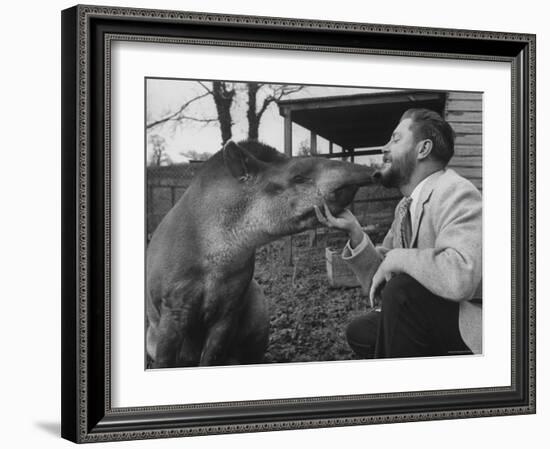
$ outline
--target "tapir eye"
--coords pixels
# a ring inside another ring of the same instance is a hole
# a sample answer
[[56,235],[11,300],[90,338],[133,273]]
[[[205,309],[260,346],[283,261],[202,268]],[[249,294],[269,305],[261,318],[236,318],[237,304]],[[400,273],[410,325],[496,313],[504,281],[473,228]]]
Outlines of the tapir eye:
[[296,184],[306,183],[306,182],[310,181],[310,179],[301,175],[297,175],[292,178],[292,182]]

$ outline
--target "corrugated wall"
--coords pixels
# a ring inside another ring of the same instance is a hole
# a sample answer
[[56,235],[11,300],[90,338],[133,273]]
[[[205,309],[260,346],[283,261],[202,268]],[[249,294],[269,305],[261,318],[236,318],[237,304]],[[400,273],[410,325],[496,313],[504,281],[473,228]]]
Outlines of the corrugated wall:
[[449,163],[449,167],[455,169],[458,173],[472,181],[481,191],[482,187],[482,93],[471,93],[449,92],[445,110],[447,120],[456,132],[455,149],[455,154],[453,158]]

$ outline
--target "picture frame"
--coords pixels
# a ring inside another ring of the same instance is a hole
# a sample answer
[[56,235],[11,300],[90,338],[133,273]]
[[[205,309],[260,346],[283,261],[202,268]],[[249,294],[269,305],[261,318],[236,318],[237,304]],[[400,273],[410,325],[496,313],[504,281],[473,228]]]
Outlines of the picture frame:
[[[79,5],[62,11],[62,436],[74,442],[90,442],[371,424],[535,413],[535,35],[523,34],[247,16]],[[468,388],[313,396],[272,399],[113,407],[111,335],[112,302],[111,248],[114,244],[111,233],[111,184],[116,174],[111,172],[111,47],[118,40],[164,45],[193,44],[199,49],[205,45],[254,49],[296,50],[308,53],[360,54],[456,61],[499,61],[509,65],[511,73],[511,115],[510,120],[511,150],[511,237],[510,384]]]

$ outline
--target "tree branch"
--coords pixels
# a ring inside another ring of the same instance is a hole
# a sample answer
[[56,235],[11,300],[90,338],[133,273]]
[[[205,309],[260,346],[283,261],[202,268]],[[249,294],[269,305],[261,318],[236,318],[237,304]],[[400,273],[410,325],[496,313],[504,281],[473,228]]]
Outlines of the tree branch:
[[277,100],[279,100],[283,97],[300,91],[306,86],[296,86],[292,87],[283,85],[280,88],[275,90],[274,92],[277,93],[276,98],[277,96]]
[[181,115],[179,116],[166,121],[180,122],[186,120],[203,123],[210,123],[218,121],[218,119],[216,118],[199,118],[191,116]]
[[156,126],[164,123],[170,121],[176,120],[180,121],[184,119],[192,120],[193,118],[186,116],[182,115],[183,111],[188,107],[194,102],[199,100],[211,94],[208,92],[191,99],[182,105],[180,107],[176,112],[172,113],[165,117],[149,123],[146,125],[146,129],[150,129]]
[[208,94],[213,95],[213,94],[212,90],[205,85],[202,81],[197,81],[197,83],[203,87],[207,92]]
[[257,113],[257,117],[260,118],[262,118],[261,117],[269,105],[275,101],[276,100],[273,96],[269,96],[265,98],[260,109]]
[[305,87],[303,86],[299,86],[291,87],[283,85],[279,88],[274,89],[272,94],[267,96],[264,100],[260,109],[256,115],[260,118],[270,104],[281,99],[286,96],[299,91]]

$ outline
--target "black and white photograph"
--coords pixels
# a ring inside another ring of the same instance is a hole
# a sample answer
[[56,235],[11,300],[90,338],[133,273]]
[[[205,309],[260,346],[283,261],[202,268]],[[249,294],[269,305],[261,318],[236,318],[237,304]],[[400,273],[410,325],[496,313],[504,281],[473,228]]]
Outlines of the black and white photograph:
[[[327,428],[339,433],[330,446],[353,440],[352,427],[370,426],[365,445],[387,445],[395,424],[422,421],[416,434],[404,435],[400,443],[424,442],[426,429],[436,429],[450,446],[461,431],[445,421],[536,413],[535,276],[535,35],[476,22],[470,13],[466,22],[477,27],[440,26],[419,14],[413,25],[404,16],[373,22],[366,12],[358,22],[311,19],[314,9],[279,17],[192,10],[76,5],[62,10],[61,113],[62,298],[61,309],[61,435],[78,443]],[[468,444],[480,443],[479,434],[495,434],[476,419],[477,433]]]
[[80,443],[95,449],[282,449],[334,449],[357,444],[370,449],[526,449],[544,447],[550,420],[550,325],[550,286],[544,280],[550,269],[550,200],[550,128],[550,29],[544,1],[502,2],[419,0],[317,2],[237,0],[113,0],[81,4],[69,0],[5,2],[2,27],[3,172],[0,178],[2,197],[2,448],[69,449]]
[[146,228],[145,243],[145,365],[147,369],[395,358],[478,356],[483,354],[482,289],[483,92],[297,84],[284,84],[270,81],[186,79],[146,77],[144,81],[145,111]]

